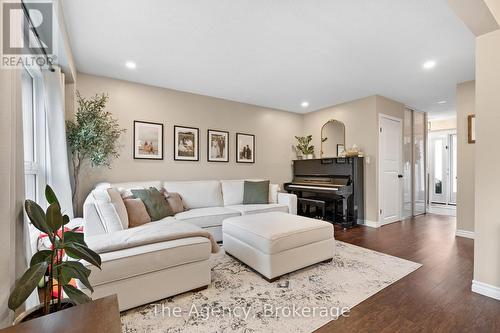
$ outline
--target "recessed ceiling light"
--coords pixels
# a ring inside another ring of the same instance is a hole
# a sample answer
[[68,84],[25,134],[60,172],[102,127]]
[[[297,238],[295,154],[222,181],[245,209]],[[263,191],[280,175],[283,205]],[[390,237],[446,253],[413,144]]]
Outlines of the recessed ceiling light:
[[301,104],[301,105],[303,108],[307,108],[309,106],[309,102],[307,101],[303,101]]
[[136,68],[136,64],[134,62],[130,61],[127,61],[129,62],[125,62],[127,63],[125,64],[127,68],[131,69],[135,69]]
[[438,101],[437,104],[445,104],[448,102],[444,100],[441,101]]
[[424,70],[425,69],[431,69],[435,67],[436,65],[436,61],[432,60],[431,60],[424,62],[422,66]]

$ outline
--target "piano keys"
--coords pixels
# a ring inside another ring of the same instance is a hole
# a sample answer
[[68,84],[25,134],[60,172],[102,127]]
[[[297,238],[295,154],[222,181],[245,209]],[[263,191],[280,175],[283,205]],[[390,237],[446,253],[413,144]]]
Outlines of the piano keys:
[[364,219],[364,199],[363,168],[363,157],[349,157],[347,158],[335,158],[304,160],[295,160],[293,163],[293,178],[292,182],[286,183],[284,189],[297,195],[299,199],[315,199],[313,200],[302,200],[305,201],[323,201],[326,203],[332,203],[327,211],[326,219],[334,223],[339,223],[345,228],[356,226],[358,220]]

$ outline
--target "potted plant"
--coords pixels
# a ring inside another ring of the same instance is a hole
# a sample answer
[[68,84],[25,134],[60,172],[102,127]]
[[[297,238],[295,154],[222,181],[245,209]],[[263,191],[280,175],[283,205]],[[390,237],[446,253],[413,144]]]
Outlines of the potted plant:
[[314,158],[314,146],[310,144],[312,140],[312,135],[307,135],[309,136],[303,137],[295,136],[298,142],[296,146],[297,150],[302,153],[302,155],[306,157],[306,159],[310,159]]
[[84,98],[77,91],[77,102],[78,106],[75,121],[66,121],[67,140],[72,154],[73,178],[74,182],[73,193],[73,207],[77,207],[77,195],[79,187],[79,176],[82,165],[88,159],[92,167],[110,167],[112,159],[119,157],[118,148],[119,150],[118,140],[120,136],[125,130],[120,128],[117,120],[112,117],[111,113],[105,110],[106,104],[109,98],[106,94],[98,94],[89,98]]
[[[8,301],[8,307],[12,310],[17,310],[40,284],[44,290],[44,298],[39,306],[29,309],[16,318],[15,324],[68,308],[75,304],[86,303],[92,299],[74,285],[74,279],[78,280],[92,292],[92,287],[88,279],[91,271],[79,261],[84,260],[100,269],[101,259],[99,255],[87,247],[83,233],[76,232],[76,228],[71,230],[65,227],[70,221],[69,216],[61,214],[61,208],[57,198],[51,187],[47,185],[45,191],[45,196],[49,205],[45,213],[37,203],[31,200],[25,200],[25,210],[33,226],[48,236],[52,248],[40,250],[32,256],[28,269],[16,283]],[[70,299],[63,299],[63,291]]]

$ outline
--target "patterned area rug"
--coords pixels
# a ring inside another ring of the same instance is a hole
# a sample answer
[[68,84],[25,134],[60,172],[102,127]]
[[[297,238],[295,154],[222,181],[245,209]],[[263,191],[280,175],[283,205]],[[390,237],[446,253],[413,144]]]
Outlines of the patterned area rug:
[[144,332],[311,332],[332,320],[336,320],[340,316],[348,316],[351,308],[420,267],[420,264],[345,243],[337,241],[337,252],[332,262],[315,265],[284,276],[274,283],[269,283],[246,266],[233,258],[223,254],[213,258],[212,283],[206,290],[194,293],[187,293],[123,312],[121,317],[123,331],[127,333]]

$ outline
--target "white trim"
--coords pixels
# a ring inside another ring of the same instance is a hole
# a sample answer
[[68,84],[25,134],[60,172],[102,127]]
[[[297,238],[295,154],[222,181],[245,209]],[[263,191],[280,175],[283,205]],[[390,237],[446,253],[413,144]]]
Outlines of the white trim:
[[431,203],[427,208],[427,212],[433,214],[451,216],[456,216],[456,207],[455,205],[451,205],[439,204]]
[[500,300],[500,287],[495,286],[485,283],[479,281],[473,280],[472,283],[471,290],[476,293],[492,298],[499,300]]
[[399,122],[401,129],[401,141],[399,146],[400,152],[399,171],[402,175],[403,165],[403,140],[404,136],[403,132],[404,124],[403,120],[404,119],[380,113],[378,115],[378,128],[377,132],[378,136],[378,148],[377,146],[378,162],[377,166],[378,168],[377,174],[378,200],[378,218],[377,227],[387,224],[400,221],[402,220],[403,208],[403,186],[401,182],[399,188],[400,198],[399,213],[397,219],[393,221],[382,223],[381,219],[383,215],[380,213],[382,205],[382,188],[380,178],[382,170],[381,165],[381,134],[380,130],[381,128],[381,119],[384,118],[395,121]]
[[375,221],[367,220],[362,220],[358,219],[357,223],[360,225],[363,225],[367,227],[375,228],[379,228],[381,226],[379,222]]
[[360,225],[362,225],[373,228],[379,228],[383,226],[395,223],[402,222],[402,220],[393,221],[387,222],[384,223],[375,221],[367,220],[360,220],[358,219],[357,223]]
[[380,227],[387,225],[394,224],[394,223],[403,222],[404,219],[401,218],[401,219],[394,221],[385,222],[385,223],[380,222],[378,223]]
[[428,131],[430,132],[438,134],[457,134],[457,130],[452,128],[450,129],[446,129],[432,130]]
[[472,231],[457,229],[455,235],[458,237],[462,237],[472,239],[474,239],[475,235],[473,231]]

